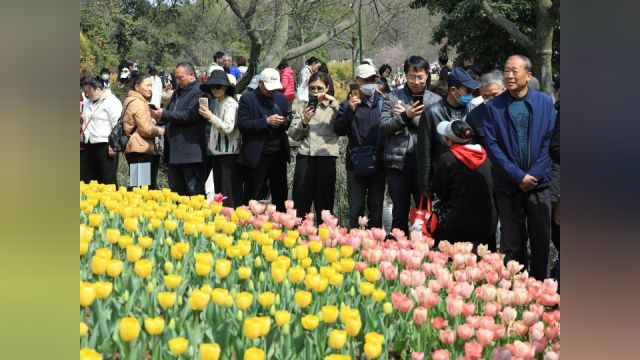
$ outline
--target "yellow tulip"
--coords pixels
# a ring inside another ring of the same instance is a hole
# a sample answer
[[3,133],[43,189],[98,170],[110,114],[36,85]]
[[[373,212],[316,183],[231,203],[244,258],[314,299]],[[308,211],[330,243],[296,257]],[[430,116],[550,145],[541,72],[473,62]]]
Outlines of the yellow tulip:
[[215,288],[211,293],[212,298],[215,304],[219,306],[224,306],[227,302],[227,298],[229,297],[229,293],[227,289],[219,288]]
[[197,275],[202,277],[207,276],[210,274],[211,270],[211,265],[209,265],[201,263],[196,262],[194,266],[195,266],[195,271]]
[[143,236],[143,237],[138,238],[138,244],[144,249],[148,249],[152,246],[153,242],[153,240],[151,237],[147,236]]
[[258,302],[264,307],[270,307],[275,301],[275,295],[274,293],[269,291],[270,292],[264,292],[259,294],[258,297]]
[[228,246],[226,250],[226,256],[233,259],[234,258],[236,258],[240,256],[240,251],[238,246]]
[[102,223],[102,216],[99,214],[90,214],[89,217],[89,225],[92,227],[99,227]]
[[217,261],[215,265],[215,269],[216,273],[219,278],[225,278],[230,274],[232,265],[230,260],[226,259],[221,259]]
[[88,331],[88,325],[84,322],[80,322],[80,337],[82,337],[86,335]]
[[371,295],[374,289],[374,285],[372,283],[368,282],[360,282],[360,294],[364,296],[368,296]]
[[299,261],[306,259],[308,256],[309,251],[309,247],[306,245],[298,245],[294,250],[296,257]]
[[167,232],[172,232],[176,229],[178,224],[177,221],[171,220],[165,220],[164,223],[164,227]]
[[245,350],[243,359],[246,360],[263,360],[265,359],[265,355],[263,350],[259,348],[253,347],[250,348]]
[[167,287],[173,289],[177,288],[180,284],[182,279],[182,276],[175,274],[164,275],[164,282]]
[[137,261],[141,258],[143,254],[143,250],[141,246],[137,245],[128,245],[126,249],[127,260],[132,263],[136,262]]
[[277,283],[282,283],[284,280],[286,276],[286,270],[284,267],[278,266],[274,266],[274,264],[272,264],[271,269],[271,276],[273,280]]
[[305,271],[302,267],[298,266],[296,267],[289,268],[288,272],[288,276],[289,280],[293,283],[299,283],[303,281],[305,276]]
[[80,350],[80,360],[101,360],[103,359],[102,355],[95,350],[93,349],[88,348],[84,348]]
[[137,319],[138,318],[132,317],[125,317],[120,320],[119,327],[119,332],[120,338],[124,341],[128,342],[137,339],[139,335],[140,331],[140,324]]
[[386,293],[384,290],[380,289],[377,289],[373,291],[372,296],[373,300],[377,302],[380,302],[384,300],[386,295]]
[[337,273],[333,275],[332,275],[329,281],[332,286],[338,286],[343,283],[344,277],[342,274]]
[[372,283],[376,282],[380,277],[380,272],[378,268],[373,268],[372,267],[364,269],[363,274],[366,280]]
[[173,259],[177,260],[181,260],[183,256],[182,251],[181,253],[177,245],[172,245],[170,249],[170,254]]
[[351,272],[355,267],[355,260],[352,258],[342,258],[340,261],[340,263],[342,267],[342,272],[345,273]]
[[144,278],[149,277],[152,272],[153,268],[153,263],[148,259],[142,259],[137,261],[136,261],[134,265],[134,271],[139,277]]
[[288,270],[290,268],[291,264],[291,259],[288,257],[284,255],[281,255],[277,257],[272,265],[283,268],[284,270]]
[[260,336],[266,336],[268,333],[270,329],[271,325],[271,318],[268,316],[262,316],[257,318],[258,323],[259,321],[260,327]]
[[382,347],[380,344],[376,343],[365,343],[364,348],[364,352],[367,359],[375,359],[379,357],[382,352]]
[[127,248],[127,246],[133,243],[133,240],[131,236],[125,235],[120,235],[118,238],[118,244],[120,248],[125,249]]
[[81,256],[86,254],[88,251],[88,243],[84,242],[80,242],[80,254]]
[[352,247],[348,245],[343,245],[340,249],[341,256],[344,258],[350,258],[353,254],[354,250],[353,247]]
[[262,330],[262,325],[260,320],[256,317],[248,317],[244,320],[243,327],[243,333],[246,338],[250,340],[256,339],[261,336]]
[[248,255],[251,251],[251,244],[249,241],[245,240],[239,240],[237,246],[241,256],[244,256]]
[[321,242],[329,238],[330,232],[329,233],[329,228],[325,226],[320,226],[318,229],[318,236]]
[[310,267],[312,264],[312,259],[308,257],[307,257],[300,262],[300,266],[305,269]]
[[157,299],[160,306],[166,309],[167,308],[171,307],[175,304],[176,300],[176,296],[177,297],[175,292],[159,292],[157,295]]
[[278,255],[278,251],[276,249],[270,248],[268,248],[262,252],[267,262],[271,262],[276,259]]
[[316,283],[314,288],[312,289],[314,290],[319,293],[320,293],[324,292],[327,288],[329,284],[329,280],[323,277],[320,277]]
[[385,314],[389,314],[393,311],[393,307],[391,303],[389,302],[385,302],[383,305],[383,311]]
[[87,226],[83,224],[80,224],[80,242],[83,243],[88,243],[92,240],[93,236],[93,228]]
[[136,218],[127,218],[125,219],[124,220],[124,227],[126,231],[131,232],[135,232],[138,228],[138,219]]
[[307,244],[309,245],[309,249],[315,254],[319,253],[321,250],[323,246],[321,241],[315,240],[313,241],[311,241]]
[[284,240],[283,242],[284,242],[285,247],[290,248],[292,248],[297,242],[297,238],[295,238],[287,236]]
[[349,319],[345,324],[345,328],[348,334],[353,337],[357,336],[362,326],[362,323],[359,317],[355,319]]
[[91,306],[94,301],[96,297],[96,292],[94,284],[86,282],[80,282],[80,305],[86,307]]
[[103,299],[107,298],[111,293],[113,289],[113,283],[109,282],[101,281],[97,281],[94,285],[95,290],[98,298]]
[[210,300],[211,294],[208,292],[203,291],[199,289],[195,289],[192,293],[188,300],[189,306],[193,311],[201,311],[206,307]]
[[161,317],[156,317],[152,318],[145,318],[144,321],[144,327],[148,334],[152,335],[156,335],[161,334],[164,328],[165,324],[165,320]]
[[203,284],[200,288],[200,290],[210,294],[214,291],[213,290],[209,284]]
[[280,311],[275,311],[274,317],[277,325],[282,326],[289,324],[291,317],[291,315],[289,311],[283,310],[278,310]]
[[197,263],[209,266],[213,266],[213,254],[209,252],[199,252],[194,255],[195,261]]
[[345,323],[351,320],[360,319],[359,309],[355,308],[351,308],[347,306],[343,306],[340,310],[340,318],[343,323]]
[[95,256],[103,258],[106,260],[108,260],[112,259],[112,250],[108,248],[103,248],[105,247],[97,249],[96,248],[94,255]]
[[327,261],[330,263],[337,261],[338,258],[340,254],[338,249],[336,248],[323,248],[323,253]]
[[278,229],[272,229],[269,231],[269,235],[272,239],[276,240],[279,240],[282,234],[282,230]]
[[268,232],[272,229],[273,223],[268,221],[267,221],[263,223],[262,227],[262,231],[267,232]]
[[350,360],[352,359],[351,356],[347,355],[337,354],[332,354],[327,356],[326,357],[325,355],[324,360]]
[[237,295],[236,300],[237,307],[241,310],[245,310],[250,307],[253,301],[253,296],[251,293],[247,292],[241,292]]
[[221,350],[220,345],[217,343],[203,343],[199,345],[200,355],[200,359],[203,360],[218,360],[220,356]]
[[384,337],[382,334],[375,332],[368,332],[365,336],[365,342],[368,343],[376,343],[382,345],[384,344]]
[[224,226],[224,232],[228,235],[232,235],[235,233],[236,229],[236,224],[232,222],[228,221],[230,222],[226,222]]
[[240,267],[239,267],[237,271],[239,279],[244,280],[248,279],[251,275],[251,268],[242,266]]
[[304,329],[311,331],[315,329],[319,324],[320,319],[316,316],[312,315],[307,315],[301,318],[301,323]]
[[175,244],[179,252],[184,255],[188,253],[190,248],[190,244],[187,242],[179,242]]
[[296,304],[299,308],[304,308],[310,305],[310,304],[312,300],[312,294],[307,291],[301,290],[296,292],[294,295],[294,299]]
[[107,265],[106,270],[107,274],[111,277],[115,277],[119,276],[122,270],[123,266],[123,264],[121,260],[113,259],[107,261]]
[[337,306],[325,305],[327,306],[322,306],[321,311],[323,319],[323,322],[329,324],[329,323],[333,323],[337,321],[338,314],[338,310]]
[[98,275],[102,275],[105,273],[107,265],[107,260],[101,257],[93,255],[91,262],[91,267],[92,273]]
[[330,347],[337,350],[342,348],[345,344],[347,339],[347,335],[346,331],[342,330],[334,329],[330,331],[329,336],[328,343]]
[[185,352],[189,345],[189,343],[187,339],[183,337],[176,337],[178,338],[173,338],[168,341],[169,350],[174,356],[178,356]]

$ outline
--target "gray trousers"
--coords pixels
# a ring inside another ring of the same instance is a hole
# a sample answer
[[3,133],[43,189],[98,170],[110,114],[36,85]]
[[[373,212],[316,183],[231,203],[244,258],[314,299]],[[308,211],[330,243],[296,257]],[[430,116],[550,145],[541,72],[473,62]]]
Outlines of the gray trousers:
[[521,191],[511,194],[496,192],[495,198],[501,225],[501,232],[504,243],[505,264],[511,260],[515,260],[524,265],[525,269],[529,268],[527,245],[528,240],[531,250],[531,261],[530,275],[539,280],[547,279],[547,272],[551,231],[550,232],[551,212],[550,189],[540,190],[525,193]]

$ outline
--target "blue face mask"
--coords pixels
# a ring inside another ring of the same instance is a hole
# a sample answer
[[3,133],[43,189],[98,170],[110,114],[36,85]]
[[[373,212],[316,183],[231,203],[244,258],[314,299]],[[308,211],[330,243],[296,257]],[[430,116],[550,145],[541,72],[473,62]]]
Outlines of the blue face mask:
[[465,94],[458,99],[458,104],[462,105],[466,105],[470,103],[471,102],[473,98],[472,94]]
[[371,96],[374,92],[376,88],[376,85],[374,84],[364,84],[360,86],[360,89],[364,95],[369,96]]

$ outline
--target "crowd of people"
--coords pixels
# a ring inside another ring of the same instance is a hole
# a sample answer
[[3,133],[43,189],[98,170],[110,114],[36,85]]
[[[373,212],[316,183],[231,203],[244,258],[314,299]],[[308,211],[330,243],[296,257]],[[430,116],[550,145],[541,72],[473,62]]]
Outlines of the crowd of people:
[[[357,65],[347,98],[341,102],[334,97],[333,82],[325,63],[314,57],[307,60],[296,82],[294,69],[284,61],[276,68],[266,68],[253,78],[244,94],[236,94],[236,84],[246,71],[246,62],[234,66],[229,55],[219,51],[202,79],[189,61],[177,64],[172,72],[173,92],[166,106],[161,107],[160,94],[165,86],[164,74],[158,73],[154,64],[148,64],[146,72],[138,72],[136,63],[125,63],[119,71],[119,84],[129,88],[123,104],[109,90],[109,70],[104,68],[96,78],[86,75],[81,84],[81,180],[116,184],[117,154],[109,144],[109,136],[120,117],[129,140],[123,153],[133,175],[130,185],[157,188],[158,165],[162,156],[167,165],[169,187],[180,195],[206,195],[206,178],[212,173],[214,192],[223,194],[223,205],[233,207],[248,204],[249,200],[268,200],[283,212],[289,195],[287,167],[292,155],[289,138],[298,143],[291,196],[300,218],[313,210],[318,220],[323,210],[333,211],[336,189],[336,159],[345,157],[350,228],[359,227],[366,212],[369,226],[381,228],[385,189],[393,203],[392,226],[406,233],[415,228],[409,220],[411,206],[431,201],[440,221],[433,233],[434,240],[466,241],[505,253],[505,261],[518,260],[539,280],[547,276],[551,240],[559,251],[559,78],[555,82],[555,99],[537,89],[531,62],[526,56],[514,55],[506,59],[503,70],[482,71],[476,65],[449,68],[447,55],[441,56],[438,82],[431,84],[432,65],[420,56],[408,56],[403,65],[404,84],[389,84],[392,68],[386,64],[376,68],[370,58]],[[341,154],[337,139],[347,137],[346,153]],[[301,111],[291,111],[295,101],[304,103]],[[559,278],[559,259],[553,275]]]

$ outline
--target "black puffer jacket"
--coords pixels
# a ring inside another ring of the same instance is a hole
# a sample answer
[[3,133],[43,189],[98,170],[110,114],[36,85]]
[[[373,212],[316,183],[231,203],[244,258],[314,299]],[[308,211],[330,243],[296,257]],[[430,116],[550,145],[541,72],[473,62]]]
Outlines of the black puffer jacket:
[[[413,145],[414,149],[410,150],[415,153],[415,148],[417,140],[416,132],[418,128],[419,117],[412,119],[405,116],[395,115],[392,110],[399,100],[405,105],[413,103],[412,95],[406,85],[404,88],[392,91],[383,105],[380,121],[380,127],[382,132],[386,138],[386,142],[384,152],[384,164],[385,168],[391,168],[399,170],[403,170],[404,166],[404,161],[407,151],[409,150],[410,138],[413,137]],[[434,103],[438,102],[442,97],[426,89],[424,90],[423,101],[425,108]]]
[[[423,193],[430,191],[430,185],[432,176],[435,171],[436,164],[441,155],[448,150],[445,138],[437,133],[437,125],[442,121],[452,121],[451,112],[451,108],[444,99],[427,107],[422,113],[419,123],[417,134],[416,155],[418,171],[418,184],[420,192]],[[465,120],[470,108],[466,106],[463,110],[462,120]]]

